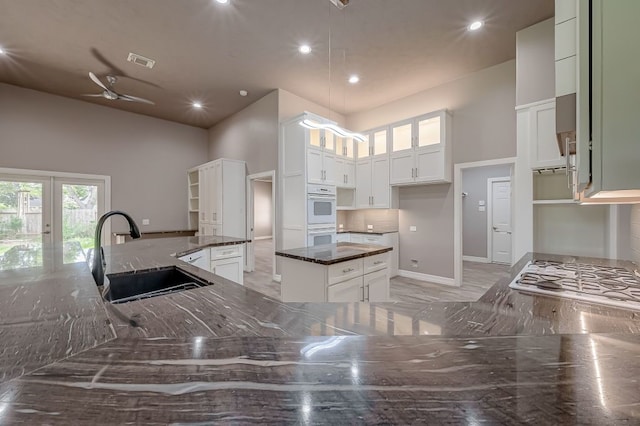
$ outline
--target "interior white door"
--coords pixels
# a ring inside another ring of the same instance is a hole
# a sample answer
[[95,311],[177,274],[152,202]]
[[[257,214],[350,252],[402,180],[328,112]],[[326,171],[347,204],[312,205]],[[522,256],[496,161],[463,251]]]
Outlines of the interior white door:
[[492,248],[491,253],[493,263],[500,263],[511,264],[512,259],[511,246],[512,231],[511,220],[511,184],[510,180],[490,180],[491,194],[491,217],[490,215]]

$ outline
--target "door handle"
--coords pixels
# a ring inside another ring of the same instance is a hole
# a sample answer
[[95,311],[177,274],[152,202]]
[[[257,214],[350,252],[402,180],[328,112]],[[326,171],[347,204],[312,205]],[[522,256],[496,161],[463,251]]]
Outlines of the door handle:
[[499,230],[498,229],[498,228],[494,226],[491,228],[495,231]]
[[43,231],[42,234],[49,234],[52,232],[50,231]]

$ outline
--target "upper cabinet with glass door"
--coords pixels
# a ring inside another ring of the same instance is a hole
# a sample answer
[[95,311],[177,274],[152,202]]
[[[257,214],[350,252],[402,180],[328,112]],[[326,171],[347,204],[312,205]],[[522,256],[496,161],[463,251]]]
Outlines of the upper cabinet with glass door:
[[423,183],[442,183],[451,182],[451,169],[452,165],[450,135],[451,124],[450,115],[446,110],[441,110],[390,125],[391,141],[391,172],[390,181],[391,185],[399,185]]
[[373,156],[384,155],[388,153],[388,147],[387,145],[389,129],[388,127],[384,127],[373,130],[364,133],[365,138],[365,142],[356,142],[356,150],[358,159],[368,158]]

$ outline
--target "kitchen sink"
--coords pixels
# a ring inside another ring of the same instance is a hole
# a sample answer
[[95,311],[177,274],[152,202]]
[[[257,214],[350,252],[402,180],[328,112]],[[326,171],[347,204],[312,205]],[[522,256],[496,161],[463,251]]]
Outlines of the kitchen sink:
[[104,297],[112,303],[124,303],[136,300],[164,295],[211,285],[208,283],[173,266],[167,268],[129,272],[125,273],[107,274],[109,281],[109,287]]

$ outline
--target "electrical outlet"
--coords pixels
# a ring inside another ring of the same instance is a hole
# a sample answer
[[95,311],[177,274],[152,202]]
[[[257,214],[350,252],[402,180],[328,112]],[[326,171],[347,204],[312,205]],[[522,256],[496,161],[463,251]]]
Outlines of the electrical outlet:
[[484,200],[480,200],[478,203],[479,206],[485,206],[485,204],[486,204]]
[[479,212],[484,212],[486,211],[486,207],[484,206],[479,206],[478,209]]
[[150,220],[148,219],[142,219],[142,225],[150,225]]
[[367,229],[369,230],[373,230],[373,225],[367,225]]
[[339,228],[342,229],[344,228],[344,225],[343,224],[339,224]]
[[418,260],[414,259],[411,259],[411,267],[414,268],[418,268]]
[[415,232],[417,231],[417,227],[415,226],[410,226],[409,229],[410,232]]

